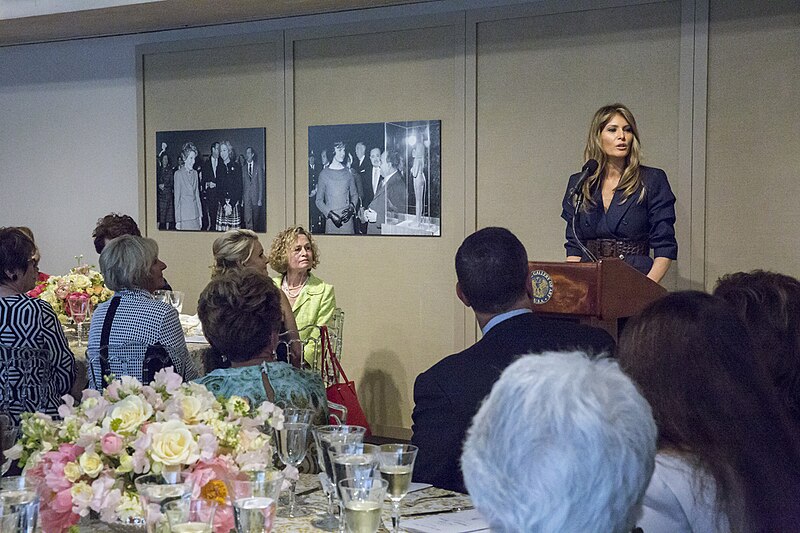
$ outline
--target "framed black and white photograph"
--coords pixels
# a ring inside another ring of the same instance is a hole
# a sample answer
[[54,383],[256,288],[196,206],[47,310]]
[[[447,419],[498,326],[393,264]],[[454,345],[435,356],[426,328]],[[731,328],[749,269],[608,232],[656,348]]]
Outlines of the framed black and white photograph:
[[416,121],[310,126],[308,135],[309,225],[312,234],[441,236],[441,120]]
[[266,132],[264,128],[239,128],[183,131],[164,131],[156,133],[156,170],[157,222],[159,230],[220,232],[238,228],[244,228],[266,233],[266,183],[265,168]]

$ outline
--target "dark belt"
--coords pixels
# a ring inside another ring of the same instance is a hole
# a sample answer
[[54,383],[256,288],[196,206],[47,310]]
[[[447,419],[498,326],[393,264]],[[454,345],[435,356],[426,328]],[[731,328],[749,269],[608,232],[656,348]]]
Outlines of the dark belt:
[[613,257],[623,259],[629,255],[649,255],[650,248],[649,242],[645,241],[616,240],[610,239],[595,239],[593,240],[588,240],[586,244],[589,251],[598,258],[609,258]]

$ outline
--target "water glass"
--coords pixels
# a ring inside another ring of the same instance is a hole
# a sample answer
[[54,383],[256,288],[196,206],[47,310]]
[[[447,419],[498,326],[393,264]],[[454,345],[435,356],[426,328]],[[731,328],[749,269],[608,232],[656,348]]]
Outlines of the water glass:
[[382,506],[388,485],[388,481],[378,478],[356,479],[349,478],[338,481],[338,487],[344,512],[345,532],[350,533],[376,533],[380,527]]
[[0,478],[0,512],[4,516],[16,515],[16,523],[12,517],[3,521],[14,525],[7,529],[3,526],[2,533],[34,533],[38,522],[39,500],[36,483],[22,476],[13,476],[11,477]]
[[[378,446],[361,442],[352,443],[335,444],[330,447],[329,452],[333,469],[333,480],[335,484],[344,479],[365,480],[378,476],[379,459],[378,454],[380,450]],[[337,495],[341,498],[341,491]]]
[[358,442],[362,442],[366,429],[360,426],[344,425],[327,425],[314,428],[313,433],[317,447],[318,463],[324,474],[323,488],[328,498],[328,509],[325,516],[312,522],[312,526],[328,531],[335,531],[339,529],[339,522],[334,513],[334,500],[336,493],[334,486],[334,475],[329,450],[332,445]]
[[170,528],[171,533],[212,533],[213,528],[214,516],[217,506],[217,502],[206,500],[197,500],[185,499],[171,502],[164,505],[164,514],[166,515]]
[[156,533],[168,529],[168,522],[164,515],[165,506],[172,502],[191,499],[193,484],[187,472],[164,471],[160,474],[150,474],[138,477],[134,481],[135,486],[143,509],[148,533]]
[[408,491],[411,481],[414,463],[418,449],[415,445],[399,444],[386,444],[380,446],[379,458],[381,475],[388,483],[387,493],[392,503],[394,533],[399,533],[400,513],[400,503]]
[[184,299],[185,294],[181,291],[176,291],[168,291],[169,303],[175,308],[179,315],[182,311],[182,307]]
[[0,533],[10,533],[17,532],[20,519],[20,513],[4,509],[3,505],[0,505]]
[[[274,429],[274,438],[279,458],[285,465],[297,467],[305,457],[308,445],[308,434],[313,414],[312,410],[288,407],[283,409],[284,419],[283,428],[279,430]],[[306,508],[297,508],[295,498],[296,480],[292,479],[290,483],[289,502],[288,507],[279,510],[277,516],[293,518],[310,514]]]
[[152,292],[154,298],[165,303],[170,303],[170,298],[169,294],[171,291],[163,289],[159,289]]
[[278,498],[283,482],[283,476],[280,471],[267,471],[247,472],[242,474],[242,478],[234,478],[226,480],[234,510],[234,515],[237,533],[269,533],[274,525]]

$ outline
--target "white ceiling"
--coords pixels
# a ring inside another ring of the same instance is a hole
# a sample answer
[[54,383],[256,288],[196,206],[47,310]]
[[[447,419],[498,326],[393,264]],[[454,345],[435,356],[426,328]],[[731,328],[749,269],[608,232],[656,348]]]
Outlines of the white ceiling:
[[135,33],[259,20],[403,4],[419,3],[424,0],[243,0],[230,1],[210,0],[0,0],[0,46]]

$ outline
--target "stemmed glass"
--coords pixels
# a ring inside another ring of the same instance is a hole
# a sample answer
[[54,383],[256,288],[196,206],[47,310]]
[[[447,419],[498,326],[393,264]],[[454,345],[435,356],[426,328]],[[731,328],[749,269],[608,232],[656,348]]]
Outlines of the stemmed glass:
[[18,430],[18,427],[14,425],[10,416],[4,413],[0,413],[0,475],[5,475],[11,464],[10,460],[7,461],[5,457],[5,452],[12,447],[16,442]]
[[400,521],[400,505],[402,500],[408,492],[412,476],[413,468],[418,449],[416,446],[403,444],[386,444],[380,446],[379,458],[381,475],[388,483],[388,495],[392,503],[393,532],[398,533]]
[[[275,442],[279,458],[285,465],[297,467],[305,457],[308,445],[308,434],[313,414],[312,410],[288,407],[283,409],[284,421],[282,430],[274,429]],[[305,508],[297,508],[295,495],[296,489],[296,480],[292,479],[290,483],[289,500],[288,507],[282,508],[278,511],[278,516],[291,518],[308,515],[309,511]]]
[[176,291],[168,291],[168,302],[175,308],[179,315],[182,311],[182,307],[184,299],[185,294],[181,291]]
[[361,442],[336,444],[330,447],[329,452],[333,469],[333,479],[340,505],[340,533],[345,532],[344,505],[341,488],[338,484],[341,480],[347,479],[364,484],[370,483],[372,478],[376,476],[379,462],[378,457],[379,447]]
[[340,523],[334,514],[334,499],[336,495],[336,490],[333,484],[334,477],[332,464],[329,450],[332,445],[358,442],[362,442],[366,429],[360,426],[342,425],[328,425],[315,427],[312,431],[316,442],[319,466],[324,474],[321,478],[323,488],[328,498],[327,514],[311,523],[314,527],[328,531],[337,531]]
[[75,294],[67,296],[67,304],[73,321],[76,325],[78,341],[78,347],[82,346],[83,323],[86,319],[90,308],[90,301],[87,295],[83,294]]
[[388,484],[386,480],[377,478],[359,479],[343,479],[337,483],[343,508],[345,529],[347,533],[375,533],[380,528],[382,507]]

